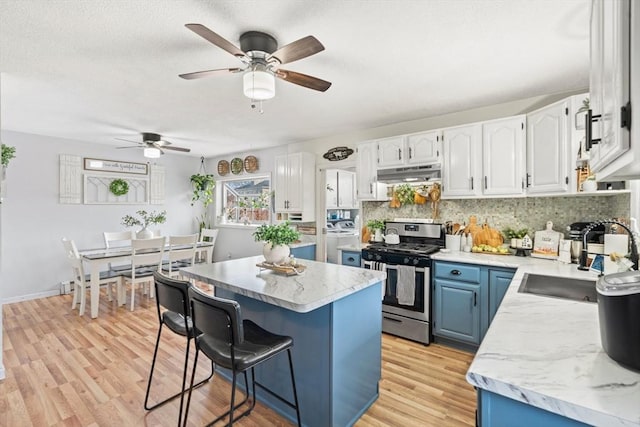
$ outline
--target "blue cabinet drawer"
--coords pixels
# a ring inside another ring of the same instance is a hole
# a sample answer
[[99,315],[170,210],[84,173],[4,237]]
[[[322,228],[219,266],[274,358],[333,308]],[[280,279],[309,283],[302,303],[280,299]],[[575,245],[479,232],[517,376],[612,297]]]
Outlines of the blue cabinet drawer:
[[342,251],[342,264],[345,265],[357,267],[361,267],[361,253],[359,252]]
[[481,275],[481,269],[479,266],[475,266],[463,264],[440,262],[435,262],[435,277],[440,278],[473,283],[480,283]]

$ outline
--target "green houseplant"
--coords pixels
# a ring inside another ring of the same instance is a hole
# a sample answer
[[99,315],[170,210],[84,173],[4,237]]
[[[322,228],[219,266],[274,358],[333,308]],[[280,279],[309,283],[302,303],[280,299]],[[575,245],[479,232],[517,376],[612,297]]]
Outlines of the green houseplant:
[[5,179],[6,169],[8,167],[9,161],[15,157],[15,151],[16,151],[15,147],[6,145],[7,144],[1,144],[1,156],[2,174],[1,179],[3,180]]
[[300,235],[298,231],[290,227],[289,220],[283,223],[272,225],[264,224],[257,228],[253,234],[255,241],[261,241],[265,243],[263,247],[263,252],[266,262],[274,264],[282,263],[286,261],[290,253],[290,249],[288,245],[299,239]]
[[203,203],[204,207],[206,207],[213,202],[213,190],[215,186],[215,180],[213,175],[209,174],[195,174],[190,177],[191,183],[193,187],[193,192],[192,196],[191,205],[193,206],[195,202],[200,201]]
[[385,228],[384,221],[379,219],[372,219],[367,221],[366,225],[373,234],[373,240],[378,242],[383,241],[382,232]]
[[130,215],[125,215],[122,219],[122,225],[129,227],[137,225],[142,226],[141,230],[135,236],[140,239],[147,238],[153,238],[153,233],[146,228],[152,224],[163,224],[166,220],[166,211],[162,211],[158,213],[154,212],[148,212],[145,210],[139,210],[135,213],[139,216],[137,217]]

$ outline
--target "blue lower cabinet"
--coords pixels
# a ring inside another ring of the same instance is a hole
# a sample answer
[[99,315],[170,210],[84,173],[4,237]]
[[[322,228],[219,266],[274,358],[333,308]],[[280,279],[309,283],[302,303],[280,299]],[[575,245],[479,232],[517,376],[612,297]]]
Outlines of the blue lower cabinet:
[[291,248],[291,254],[298,259],[302,259],[315,260],[316,258],[316,244],[301,247]]
[[476,345],[480,343],[480,318],[482,298],[480,285],[460,282],[456,282],[444,279],[434,279],[434,286],[435,293],[434,298],[434,335],[445,337]]
[[341,260],[343,265],[358,267],[361,267],[361,252],[344,251],[343,249]]
[[508,288],[514,275],[514,271],[508,270],[501,270],[489,269],[489,324],[491,323]]
[[583,423],[506,397],[486,390],[478,389],[478,427],[537,427],[541,426],[550,427],[581,427],[589,425]]

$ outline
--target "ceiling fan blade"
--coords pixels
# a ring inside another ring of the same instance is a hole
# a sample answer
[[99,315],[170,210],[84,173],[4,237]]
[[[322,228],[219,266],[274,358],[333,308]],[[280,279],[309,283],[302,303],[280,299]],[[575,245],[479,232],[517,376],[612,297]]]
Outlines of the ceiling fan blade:
[[277,77],[291,83],[295,84],[315,90],[323,92],[327,90],[331,87],[332,83],[315,77],[300,73],[287,70],[279,69],[274,73]]
[[113,138],[117,140],[133,143],[136,144],[141,144],[140,141],[136,141],[120,138]]
[[191,23],[184,25],[189,29],[211,43],[224,50],[239,58],[247,58],[247,55],[241,50],[233,44],[221,36],[204,26],[200,24]]
[[288,44],[278,49],[269,56],[269,59],[274,58],[282,64],[290,63],[317,53],[324,50],[324,46],[313,36],[308,36]]
[[116,149],[124,149],[137,148],[141,148],[140,146],[136,145],[134,146],[130,146],[116,147]]
[[161,148],[165,150],[170,150],[184,152],[190,152],[191,150],[187,148],[180,147],[166,146],[162,146]]
[[178,76],[187,80],[207,77],[219,74],[236,73],[243,70],[240,68],[226,68],[222,69],[218,69],[202,71],[182,74]]
[[166,148],[160,146],[156,143],[155,142],[153,143],[148,144],[150,148],[155,148],[160,151],[160,153],[164,155],[165,154],[162,148]]

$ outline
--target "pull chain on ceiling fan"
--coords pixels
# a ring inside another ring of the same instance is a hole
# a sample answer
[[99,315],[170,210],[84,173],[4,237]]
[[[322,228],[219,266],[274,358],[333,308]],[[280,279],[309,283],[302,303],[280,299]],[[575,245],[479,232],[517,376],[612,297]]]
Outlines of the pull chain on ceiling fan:
[[262,32],[254,31],[245,32],[240,37],[240,49],[224,38],[201,24],[185,24],[185,26],[206,40],[233,55],[245,64],[245,68],[224,68],[188,73],[178,75],[184,79],[197,79],[220,74],[237,73],[243,72],[243,94],[253,102],[271,99],[275,96],[275,78],[318,91],[324,92],[331,86],[330,82],[311,76],[300,73],[279,68],[280,65],[293,62],[315,54],[324,50],[324,46],[313,36],[308,36],[279,48],[276,39],[270,35]]

